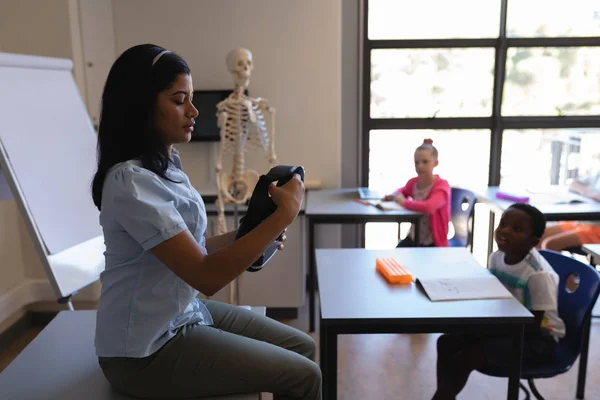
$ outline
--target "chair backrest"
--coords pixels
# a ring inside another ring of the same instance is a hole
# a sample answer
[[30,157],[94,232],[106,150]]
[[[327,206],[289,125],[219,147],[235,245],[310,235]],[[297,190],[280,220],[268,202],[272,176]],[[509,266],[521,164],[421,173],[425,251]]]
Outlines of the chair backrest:
[[474,193],[468,190],[457,188],[451,188],[451,202],[450,207],[451,219],[454,229],[454,236],[449,241],[449,245],[452,247],[466,247],[470,245],[472,241],[472,236],[470,220],[473,216],[476,197]]
[[[600,274],[592,267],[575,259],[551,250],[540,250],[540,254],[545,258],[560,277],[558,300],[558,309],[559,315],[565,324],[566,330],[566,335],[563,340],[568,342],[568,346],[575,354],[579,354],[581,350],[583,342],[583,330],[591,316],[592,309],[597,299],[600,292]],[[578,276],[579,285],[574,292],[568,291],[566,285],[569,275],[573,273]]]

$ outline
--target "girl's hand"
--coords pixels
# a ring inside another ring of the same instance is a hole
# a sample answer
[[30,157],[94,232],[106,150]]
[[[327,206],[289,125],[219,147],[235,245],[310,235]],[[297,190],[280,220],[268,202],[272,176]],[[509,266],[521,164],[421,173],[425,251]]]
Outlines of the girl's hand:
[[399,194],[394,197],[394,201],[400,205],[403,206],[404,203],[406,199],[400,192]]
[[291,224],[298,214],[303,201],[305,190],[303,182],[298,174],[294,174],[293,178],[281,187],[278,187],[273,184],[270,185],[269,192],[273,201],[277,206],[277,210],[285,219],[288,222],[287,225]]
[[283,250],[284,246],[284,243],[287,239],[287,237],[285,233],[287,231],[287,227],[276,240],[280,242],[280,243],[278,246],[278,250]]
[[387,195],[382,198],[382,201],[393,201],[395,197],[395,195]]

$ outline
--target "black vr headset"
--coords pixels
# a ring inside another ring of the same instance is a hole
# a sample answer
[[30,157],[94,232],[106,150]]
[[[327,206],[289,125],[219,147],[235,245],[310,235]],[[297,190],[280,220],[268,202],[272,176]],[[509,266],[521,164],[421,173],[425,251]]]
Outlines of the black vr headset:
[[[292,166],[280,165],[272,168],[266,175],[261,175],[251,196],[245,216],[241,218],[239,227],[235,237],[236,240],[248,233],[274,212],[277,207],[271,198],[268,191],[269,185],[273,182],[277,181],[277,186],[281,186],[288,182],[292,178],[294,174],[298,174],[304,182],[304,168],[301,166]],[[274,241],[266,250],[246,271],[255,272],[261,270],[276,252],[280,243],[279,241]]]

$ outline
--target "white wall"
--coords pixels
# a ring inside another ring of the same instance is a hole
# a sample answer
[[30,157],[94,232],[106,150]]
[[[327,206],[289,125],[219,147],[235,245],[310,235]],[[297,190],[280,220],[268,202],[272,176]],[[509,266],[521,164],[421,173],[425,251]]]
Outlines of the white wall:
[[[276,149],[280,164],[303,164],[306,169],[306,179],[322,181],[324,187],[341,187],[341,0],[311,0],[299,1],[277,0],[180,0],[167,2],[159,0],[112,0],[117,55],[134,44],[151,42],[165,47],[180,54],[191,66],[195,89],[227,89],[233,86],[225,64],[225,56],[230,49],[241,46],[250,49],[254,54],[255,68],[249,90],[251,95],[267,98],[276,109]],[[72,0],[0,0],[0,47],[2,51],[60,57],[80,57],[80,49],[74,48],[69,26],[78,26],[69,21],[69,15],[73,15]],[[45,274],[13,200],[0,202],[0,323],[4,317],[1,303],[11,288],[28,281],[43,282]],[[197,188],[206,188],[214,169],[210,162],[210,153],[217,146],[206,143],[191,143],[179,147],[186,171]],[[318,229],[318,247],[340,247],[339,227],[325,226]],[[267,167],[262,154],[254,153],[247,157],[249,167],[263,173]],[[90,296],[82,293],[85,301]],[[97,294],[97,287],[90,292]]]
[[23,255],[21,249],[21,237],[20,233],[23,223],[14,200],[5,200],[0,202],[0,220],[2,224],[0,231],[0,294],[8,292],[11,289],[23,283],[25,279],[25,272],[23,259]]
[[[320,179],[326,187],[341,187],[341,0],[326,0],[284,1],[276,0],[180,0],[176,1],[146,0],[113,1],[114,22],[117,54],[134,45],[149,42],[165,47],[181,55],[191,66],[195,89],[232,89],[232,81],[225,65],[225,56],[230,49],[242,46],[252,51],[255,65],[249,90],[251,95],[267,98],[276,109],[276,149],[280,164],[303,164],[306,169],[306,179]],[[195,186],[201,189],[206,186],[213,169],[208,162],[208,152],[211,146],[204,143],[192,143],[180,147],[185,168]],[[266,162],[258,162],[264,155],[256,153],[248,156],[248,166],[262,173],[266,168]]]
[[0,0],[0,39],[3,53],[4,52],[68,58],[72,57],[69,15],[68,8],[68,0]]

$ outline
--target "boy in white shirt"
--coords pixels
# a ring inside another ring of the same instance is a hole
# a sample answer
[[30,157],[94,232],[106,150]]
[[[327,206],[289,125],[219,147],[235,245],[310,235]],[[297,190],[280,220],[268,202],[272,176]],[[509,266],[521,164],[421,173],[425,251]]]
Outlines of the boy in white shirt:
[[[489,269],[521,303],[528,308],[535,318],[535,323],[526,326],[523,350],[523,364],[542,364],[551,362],[556,344],[565,334],[565,327],[557,312],[558,287],[559,277],[549,264],[535,248],[543,235],[546,223],[544,216],[538,209],[527,204],[513,204],[504,213],[495,234],[495,239],[499,250],[490,256]],[[433,400],[444,400],[455,399],[465,385],[471,372],[486,366],[507,366],[512,350],[512,338],[507,336],[444,334],[438,340],[437,387]]]

